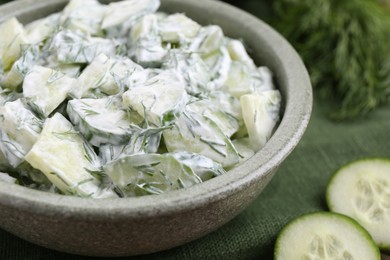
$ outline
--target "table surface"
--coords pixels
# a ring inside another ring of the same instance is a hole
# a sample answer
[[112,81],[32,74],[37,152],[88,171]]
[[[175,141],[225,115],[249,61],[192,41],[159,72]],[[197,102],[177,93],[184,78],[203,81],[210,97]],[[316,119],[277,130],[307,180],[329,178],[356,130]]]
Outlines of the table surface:
[[[301,142],[281,166],[276,175],[260,196],[245,210],[238,216],[218,230],[200,239],[180,247],[147,256],[129,257],[124,259],[272,259],[274,243],[277,235],[280,230],[287,222],[300,215],[310,212],[327,210],[324,196],[327,183],[333,172],[341,166],[349,161],[364,157],[390,157],[390,146],[386,140],[390,140],[390,106],[383,107],[368,116],[351,121],[343,122],[333,122],[327,118],[330,108],[330,103],[315,98],[312,117],[307,130]],[[36,260],[54,259],[59,260],[72,259],[76,260],[93,259],[89,257],[75,256],[62,253],[39,247],[27,242],[0,229],[0,260],[19,260],[23,259]],[[383,259],[390,259],[384,256]]]

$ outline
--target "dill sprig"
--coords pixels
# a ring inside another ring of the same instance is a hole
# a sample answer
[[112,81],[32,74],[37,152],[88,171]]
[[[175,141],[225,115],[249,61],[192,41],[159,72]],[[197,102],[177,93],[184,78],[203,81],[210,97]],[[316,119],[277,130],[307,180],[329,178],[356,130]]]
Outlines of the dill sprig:
[[273,24],[294,46],[302,57],[310,73],[314,89],[318,90],[321,97],[337,101],[337,107],[330,117],[336,119],[345,119],[363,115],[390,100],[390,10],[385,8],[378,0],[350,0],[346,1],[334,0],[276,0],[274,4],[276,16]]

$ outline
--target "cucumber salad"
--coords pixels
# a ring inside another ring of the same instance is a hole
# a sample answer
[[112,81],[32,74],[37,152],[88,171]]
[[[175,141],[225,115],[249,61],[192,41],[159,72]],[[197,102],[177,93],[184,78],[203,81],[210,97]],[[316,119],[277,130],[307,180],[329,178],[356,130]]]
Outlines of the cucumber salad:
[[14,183],[35,189],[67,195],[97,198],[128,197],[162,193],[191,186],[222,174],[249,158],[265,145],[279,120],[281,96],[273,84],[271,71],[266,67],[257,67],[240,40],[227,38],[220,27],[215,25],[202,26],[181,13],[169,14],[158,11],[160,0],[130,0],[103,5],[96,0],[71,0],[62,11],[25,25],[14,18],[3,21],[0,27],[0,181]]

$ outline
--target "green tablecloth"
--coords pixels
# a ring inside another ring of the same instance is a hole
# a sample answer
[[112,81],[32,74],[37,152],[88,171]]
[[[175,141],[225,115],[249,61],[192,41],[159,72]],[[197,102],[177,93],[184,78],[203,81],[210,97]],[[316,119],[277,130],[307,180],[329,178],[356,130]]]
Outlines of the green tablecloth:
[[[327,120],[326,115],[329,109],[329,103],[316,99],[314,103],[313,115],[307,131],[299,145],[281,166],[278,172],[269,185],[264,191],[249,207],[233,220],[218,230],[196,241],[174,249],[151,255],[124,259],[248,259],[272,259],[274,242],[277,235],[283,225],[296,216],[313,211],[326,210],[324,196],[325,188],[330,176],[337,168],[351,160],[363,157],[390,156],[390,106],[384,107],[367,117],[352,121],[337,123]],[[74,260],[93,259],[88,257],[74,256],[39,247],[16,237],[0,229],[0,260],[43,260],[52,259],[59,260],[70,259]]]

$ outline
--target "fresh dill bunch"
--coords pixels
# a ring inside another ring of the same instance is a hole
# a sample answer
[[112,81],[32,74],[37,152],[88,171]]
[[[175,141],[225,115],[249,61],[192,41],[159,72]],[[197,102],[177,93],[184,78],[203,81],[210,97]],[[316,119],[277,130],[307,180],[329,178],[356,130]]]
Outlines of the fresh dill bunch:
[[383,0],[381,5],[379,0],[274,0],[274,6],[276,18],[272,23],[294,46],[302,57],[309,71],[314,88],[318,90],[320,97],[337,102],[337,107],[331,114],[332,119],[343,119],[352,118],[365,114],[390,100],[390,10],[385,8],[387,1]]

